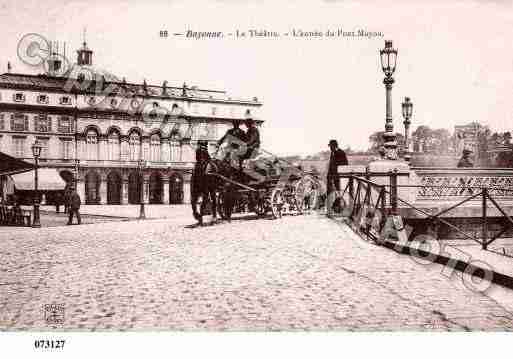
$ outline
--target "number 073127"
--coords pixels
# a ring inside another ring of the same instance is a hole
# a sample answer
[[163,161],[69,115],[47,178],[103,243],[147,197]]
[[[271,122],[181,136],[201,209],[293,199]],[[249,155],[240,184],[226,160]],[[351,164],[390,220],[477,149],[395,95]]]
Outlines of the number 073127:
[[54,340],[43,339],[39,340],[35,340],[34,345],[36,349],[63,349],[65,342],[65,340]]

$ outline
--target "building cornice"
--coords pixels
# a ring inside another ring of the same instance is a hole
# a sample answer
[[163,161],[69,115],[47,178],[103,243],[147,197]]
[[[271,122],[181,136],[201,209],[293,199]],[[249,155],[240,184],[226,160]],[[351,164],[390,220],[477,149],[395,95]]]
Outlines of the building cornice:
[[[170,94],[164,94],[164,87],[153,85],[146,85],[146,88],[158,91],[161,94],[149,94],[148,91],[133,91],[130,87],[141,89],[145,85],[122,82],[106,82],[97,87],[95,81],[91,81],[91,85],[86,89],[77,89],[76,86],[72,86],[69,92],[65,90],[66,82],[67,78],[38,75],[5,73],[0,76],[0,89],[12,89],[69,94],[80,95],[86,95],[105,96],[114,95],[130,97],[158,99],[165,100],[193,101],[198,102],[234,104],[240,104],[250,106],[262,106],[261,102],[253,100],[233,99],[228,96],[224,99],[209,98],[194,96],[194,93],[203,93],[207,97],[209,93],[217,95],[226,95],[226,91],[198,89],[194,88],[185,88],[186,96],[178,96]],[[30,84],[10,82],[1,82],[1,76],[23,77],[31,79],[41,84]],[[176,87],[166,87],[167,90],[182,91],[184,88]],[[46,86],[44,81],[53,83],[53,86]],[[71,79],[74,83],[79,80]],[[107,89],[111,90],[111,92],[103,91]],[[101,87],[100,91],[96,90]]]

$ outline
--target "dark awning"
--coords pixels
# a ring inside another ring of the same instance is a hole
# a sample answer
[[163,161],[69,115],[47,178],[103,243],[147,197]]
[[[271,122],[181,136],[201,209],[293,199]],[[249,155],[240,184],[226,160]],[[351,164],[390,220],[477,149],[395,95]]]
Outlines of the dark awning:
[[[59,173],[57,169],[53,168],[38,168],[38,189],[48,191],[58,190],[62,190],[66,187],[66,182],[62,178]],[[34,190],[35,186],[35,171],[31,169],[31,171],[23,173],[19,173],[11,176],[15,186],[16,190]]]
[[33,169],[34,165],[30,163],[10,156],[4,153],[0,152],[0,175],[8,175],[20,173],[29,171]]

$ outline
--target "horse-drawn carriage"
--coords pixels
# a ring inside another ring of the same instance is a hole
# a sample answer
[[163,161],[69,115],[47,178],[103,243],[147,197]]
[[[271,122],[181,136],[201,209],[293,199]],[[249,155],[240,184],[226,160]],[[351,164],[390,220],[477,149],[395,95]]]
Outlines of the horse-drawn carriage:
[[320,184],[316,177],[287,162],[271,154],[261,151],[258,157],[247,161],[243,167],[238,166],[238,160],[222,156],[196,165],[191,181],[191,202],[194,216],[201,225],[205,216],[211,216],[214,222],[218,215],[225,220],[230,220],[233,213],[254,213],[260,217],[271,214],[274,219],[279,218],[284,214],[302,214],[311,209],[315,209],[318,203]]

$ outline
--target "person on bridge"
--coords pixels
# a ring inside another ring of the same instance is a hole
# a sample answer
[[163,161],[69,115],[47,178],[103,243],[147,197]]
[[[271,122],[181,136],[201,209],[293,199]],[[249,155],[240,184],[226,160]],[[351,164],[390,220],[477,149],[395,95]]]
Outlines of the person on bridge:
[[[333,139],[329,141],[329,147],[331,152],[329,161],[327,177],[327,192],[328,198],[331,193],[335,191],[340,191],[340,178],[338,178],[337,170],[338,166],[343,165],[348,165],[348,162],[346,154],[343,150],[338,147],[338,142]],[[336,212],[341,212],[340,198],[337,198],[333,203],[332,208],[327,208],[329,213],[332,209]]]
[[458,168],[469,168],[474,167],[474,165],[470,158],[472,151],[468,149],[464,149],[462,154],[462,158],[459,161],[457,165]]

